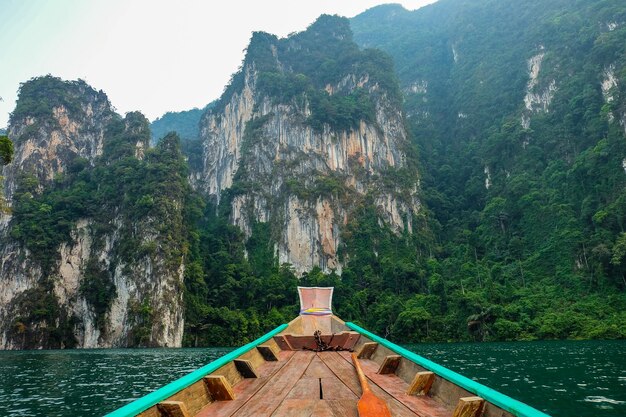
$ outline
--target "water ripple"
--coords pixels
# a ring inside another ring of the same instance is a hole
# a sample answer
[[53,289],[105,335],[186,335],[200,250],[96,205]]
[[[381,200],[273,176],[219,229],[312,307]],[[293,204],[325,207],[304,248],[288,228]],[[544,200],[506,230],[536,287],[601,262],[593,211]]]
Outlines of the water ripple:
[[413,345],[407,347],[423,356],[512,397],[527,403],[555,417],[577,416],[582,417],[626,417],[626,341],[542,341],[535,342],[425,344]]

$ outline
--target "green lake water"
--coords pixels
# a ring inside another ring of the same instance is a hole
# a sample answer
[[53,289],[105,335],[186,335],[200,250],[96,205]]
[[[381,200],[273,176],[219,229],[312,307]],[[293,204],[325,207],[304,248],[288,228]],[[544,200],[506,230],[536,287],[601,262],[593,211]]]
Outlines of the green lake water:
[[[556,417],[576,416],[621,417],[626,416],[626,341],[552,341],[544,342],[426,344],[407,346],[417,353]],[[229,352],[231,348],[208,348],[204,349],[140,349],[41,351],[0,351],[0,416],[101,416]]]

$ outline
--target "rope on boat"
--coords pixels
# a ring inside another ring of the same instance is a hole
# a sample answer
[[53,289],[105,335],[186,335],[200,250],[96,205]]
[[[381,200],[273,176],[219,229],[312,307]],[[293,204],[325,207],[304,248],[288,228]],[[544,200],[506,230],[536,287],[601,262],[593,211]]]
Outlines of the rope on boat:
[[314,349],[304,346],[303,350],[318,352],[329,351],[348,351],[352,352],[354,349],[346,349],[342,346],[338,345],[332,346],[331,344],[334,338],[335,334],[333,333],[328,343],[324,342],[321,337],[321,330],[316,330],[313,335],[316,343],[317,347]]

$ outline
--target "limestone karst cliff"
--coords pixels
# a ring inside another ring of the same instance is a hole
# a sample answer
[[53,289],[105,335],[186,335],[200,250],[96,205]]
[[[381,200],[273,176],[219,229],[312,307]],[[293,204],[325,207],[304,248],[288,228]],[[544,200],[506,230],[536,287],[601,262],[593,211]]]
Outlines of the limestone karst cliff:
[[[94,90],[82,81],[65,82],[48,75],[23,84],[16,109],[12,115],[9,132],[16,149],[14,161],[4,168],[5,186],[13,211],[4,217],[0,240],[0,348],[114,347],[143,345],[158,346],[180,346],[183,331],[182,283],[184,267],[180,245],[170,245],[181,222],[182,188],[170,185],[149,183],[168,179],[173,182],[177,178],[176,163],[182,161],[173,137],[152,151],[148,149],[150,135],[148,121],[139,113],[130,113],[124,118],[114,113],[105,94]],[[167,202],[157,200],[167,194]]]
[[[3,347],[234,345],[249,341],[297,314],[296,285],[335,286],[334,307],[337,314],[389,338],[402,341],[501,340],[544,338],[624,338],[626,273],[626,139],[626,14],[623,2],[484,0],[444,0],[410,13],[397,4],[375,8],[351,20],[356,46],[346,19],[325,15],[306,30],[283,39],[264,33],[254,33],[244,61],[221,96],[202,115],[200,129],[181,124],[192,133],[182,145],[162,125],[155,148],[148,145],[147,121],[138,113],[115,115],[104,95],[79,82],[40,79],[25,83],[9,129],[16,146],[16,161],[3,171],[13,213],[2,218],[0,250],[0,342]],[[184,114],[171,114],[167,124],[180,121]]]
[[[418,176],[414,166],[406,159],[409,145],[397,89],[389,60],[375,51],[360,51],[352,41],[348,21],[339,17],[323,16],[304,32],[282,39],[263,33],[254,33],[242,67],[216,106],[204,115],[201,125],[201,138],[204,146],[203,169],[193,175],[195,185],[220,205],[229,207],[230,221],[250,237],[253,223],[270,223],[275,250],[280,262],[292,264],[300,274],[318,266],[324,271],[342,271],[342,261],[338,255],[342,242],[342,229],[354,215],[355,208],[366,201],[376,206],[381,227],[388,227],[397,233],[412,232],[414,215],[420,210]],[[384,178],[391,173],[403,173],[412,180],[407,184],[389,184]]]

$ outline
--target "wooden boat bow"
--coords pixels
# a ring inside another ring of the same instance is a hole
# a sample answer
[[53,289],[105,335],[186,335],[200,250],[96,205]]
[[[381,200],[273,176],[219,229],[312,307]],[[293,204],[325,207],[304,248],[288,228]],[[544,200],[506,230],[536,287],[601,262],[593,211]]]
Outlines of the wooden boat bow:
[[[243,417],[247,416],[270,417],[308,416],[339,417],[391,416],[400,417],[550,417],[540,411],[447,369],[386,340],[352,323],[345,323],[330,310],[331,289],[305,289],[301,314],[289,323],[282,325],[258,339],[161,388],[110,413],[105,417]],[[387,410],[375,408],[373,397],[379,399]],[[334,348],[320,351],[320,345]]]

